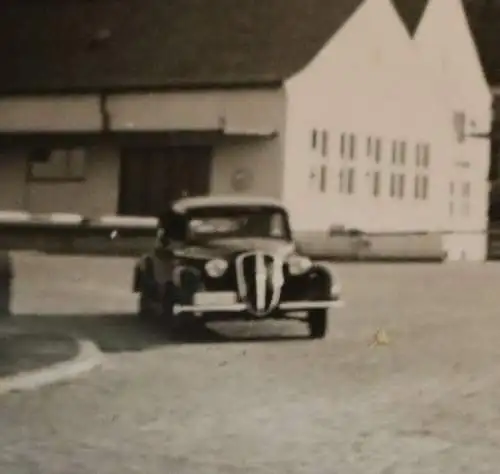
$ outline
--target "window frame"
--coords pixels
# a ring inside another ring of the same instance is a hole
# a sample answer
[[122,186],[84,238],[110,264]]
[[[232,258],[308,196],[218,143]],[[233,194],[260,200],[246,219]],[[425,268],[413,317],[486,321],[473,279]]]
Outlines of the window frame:
[[[81,147],[57,147],[55,148],[40,148],[32,150],[29,154],[26,164],[26,181],[33,183],[61,183],[82,182],[87,179],[88,157],[88,149]],[[55,163],[50,161],[55,159],[58,153],[62,154],[61,158],[62,162],[59,166]],[[42,171],[43,167],[37,171],[37,166],[44,166],[48,166],[49,170]],[[72,161],[76,158],[80,160],[80,164],[76,166]],[[50,166],[54,167],[51,173]]]

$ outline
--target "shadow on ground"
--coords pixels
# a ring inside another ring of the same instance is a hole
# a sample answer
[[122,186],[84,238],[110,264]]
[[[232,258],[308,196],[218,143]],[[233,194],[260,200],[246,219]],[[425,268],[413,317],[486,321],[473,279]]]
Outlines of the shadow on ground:
[[177,344],[195,344],[239,342],[269,342],[305,340],[306,336],[292,334],[276,325],[269,326],[267,322],[259,322],[259,329],[249,331],[245,328],[228,323],[224,325],[224,331],[203,326],[172,338],[164,327],[157,323],[145,323],[141,321],[133,314],[61,314],[55,315],[18,314],[11,316],[13,322],[18,326],[55,334],[69,334],[92,340],[103,352],[110,353],[142,351],[166,345]]
[[8,334],[0,335],[0,377],[10,376],[21,372],[39,369],[74,358],[78,353],[78,343],[72,338],[66,335],[60,334],[44,334],[44,337],[40,337],[35,334],[25,333],[27,334]]

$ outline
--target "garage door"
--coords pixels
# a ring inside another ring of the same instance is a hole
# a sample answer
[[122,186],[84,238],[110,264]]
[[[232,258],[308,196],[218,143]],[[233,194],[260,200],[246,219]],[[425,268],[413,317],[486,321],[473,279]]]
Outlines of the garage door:
[[209,193],[210,185],[211,161],[212,151],[211,147],[192,146],[184,147],[152,148],[127,148],[122,150],[121,157],[119,200],[118,210],[121,215],[156,216],[164,211],[169,202],[182,196],[204,195]]

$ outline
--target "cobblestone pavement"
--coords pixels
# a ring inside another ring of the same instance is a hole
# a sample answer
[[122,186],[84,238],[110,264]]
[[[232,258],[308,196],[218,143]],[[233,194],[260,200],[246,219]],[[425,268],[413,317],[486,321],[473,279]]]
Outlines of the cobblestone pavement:
[[[29,393],[17,393],[0,397],[0,472],[12,474],[166,474],[259,473],[306,474],[468,474],[497,473],[500,460],[500,291],[500,265],[340,265],[348,306],[332,315],[331,331],[326,341],[301,340],[305,328],[295,324],[246,324],[213,326],[222,336],[213,342],[174,344],[150,328],[140,327],[126,312],[133,307],[134,299],[128,292],[131,263],[127,261],[86,259],[71,272],[64,260],[41,258],[35,269],[29,258],[19,258],[19,275],[27,277],[16,286],[15,307],[24,323],[54,325],[93,336],[107,354],[106,366],[84,378]],[[373,347],[369,344],[377,328],[387,331],[389,345]],[[38,310],[46,316],[29,316]]]

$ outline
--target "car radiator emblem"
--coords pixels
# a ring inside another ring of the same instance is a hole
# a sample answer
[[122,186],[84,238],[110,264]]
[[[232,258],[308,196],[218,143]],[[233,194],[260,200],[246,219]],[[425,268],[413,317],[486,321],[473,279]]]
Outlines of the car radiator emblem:
[[[249,252],[239,255],[236,260],[236,270],[237,286],[240,297],[246,303],[247,309],[250,313],[259,316],[264,316],[268,314],[278,306],[284,281],[283,274],[283,261],[279,256],[256,251],[258,252]],[[249,275],[245,268],[252,270],[252,274]]]

